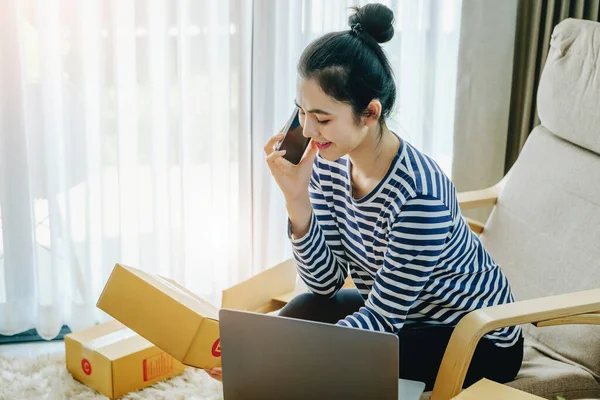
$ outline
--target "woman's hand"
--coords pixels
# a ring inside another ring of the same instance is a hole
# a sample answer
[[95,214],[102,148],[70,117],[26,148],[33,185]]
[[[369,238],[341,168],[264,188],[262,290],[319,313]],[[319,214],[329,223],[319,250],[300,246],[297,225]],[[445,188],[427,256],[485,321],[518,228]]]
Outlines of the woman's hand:
[[287,203],[295,202],[304,197],[308,197],[308,187],[311,176],[313,163],[318,149],[311,140],[304,155],[298,164],[294,165],[284,158],[285,150],[279,151],[274,150],[276,143],[283,139],[283,133],[280,133],[272,137],[267,143],[264,148],[267,163],[273,176],[284,195]]
[[221,382],[222,382],[222,368],[218,367],[207,370],[205,370],[209,376]]

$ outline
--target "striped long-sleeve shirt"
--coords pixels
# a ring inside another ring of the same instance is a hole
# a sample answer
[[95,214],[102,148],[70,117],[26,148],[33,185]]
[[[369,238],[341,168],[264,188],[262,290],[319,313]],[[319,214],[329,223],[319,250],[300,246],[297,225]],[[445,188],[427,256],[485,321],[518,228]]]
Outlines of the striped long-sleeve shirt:
[[[417,322],[453,326],[468,312],[480,308],[514,301],[508,282],[501,270],[483,247],[476,235],[472,233],[460,212],[454,185],[433,160],[420,152],[407,142],[401,140],[401,145],[385,177],[368,195],[358,200],[353,198],[350,174],[351,165],[347,157],[331,162],[317,156],[313,168],[309,191],[313,212],[308,233],[299,238],[290,237],[297,268],[300,276],[312,292],[333,297],[343,285],[349,272],[366,305],[337,323],[341,325],[377,331],[398,332],[404,325]],[[511,326],[485,335],[499,347],[511,346],[519,338],[520,328]]]

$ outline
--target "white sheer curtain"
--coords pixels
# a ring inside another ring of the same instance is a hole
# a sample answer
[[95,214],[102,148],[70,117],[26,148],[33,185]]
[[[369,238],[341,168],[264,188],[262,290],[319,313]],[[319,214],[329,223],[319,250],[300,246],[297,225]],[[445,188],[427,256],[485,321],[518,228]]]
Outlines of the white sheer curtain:
[[251,210],[250,95],[252,4],[244,0],[218,1],[111,0],[53,0],[23,1],[7,0],[0,5],[1,44],[0,67],[1,172],[0,205],[2,222],[0,252],[0,334],[13,334],[35,327],[43,338],[54,337],[64,323],[76,330],[101,318],[94,305],[114,263],[120,262],[175,278],[194,291],[216,302],[221,289],[251,274]]
[[[283,201],[264,163],[263,144],[283,125],[294,105],[297,60],[306,43],[328,31],[346,29],[347,8],[355,1],[196,0],[8,0],[0,3],[0,334],[10,335],[36,327],[41,337],[53,338],[64,323],[76,330],[104,318],[94,305],[114,263],[120,262],[169,276],[217,304],[222,289],[290,256]],[[395,69],[398,86],[398,109],[390,126],[418,147],[432,155],[450,172],[456,61],[461,0],[404,0],[384,2],[396,12],[396,37],[385,46]]]

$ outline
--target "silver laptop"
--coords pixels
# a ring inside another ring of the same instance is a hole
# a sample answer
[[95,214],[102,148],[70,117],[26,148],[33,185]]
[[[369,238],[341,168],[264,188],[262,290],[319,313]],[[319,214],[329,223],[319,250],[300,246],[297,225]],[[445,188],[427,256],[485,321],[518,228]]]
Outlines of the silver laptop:
[[399,357],[398,337],[392,334],[373,332],[327,324],[232,310],[222,309],[219,314],[223,371],[224,400],[269,399],[373,399],[418,400],[426,385],[420,382],[398,379]]

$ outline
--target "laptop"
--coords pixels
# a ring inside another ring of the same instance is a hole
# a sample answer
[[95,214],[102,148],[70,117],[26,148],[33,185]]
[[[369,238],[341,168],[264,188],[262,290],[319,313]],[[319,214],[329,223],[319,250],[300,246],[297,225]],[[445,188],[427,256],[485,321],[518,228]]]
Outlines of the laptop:
[[398,337],[394,334],[374,332],[328,324],[233,310],[223,309],[219,312],[224,400],[307,399],[375,399],[418,400],[425,387],[425,383],[399,379],[399,348]]

